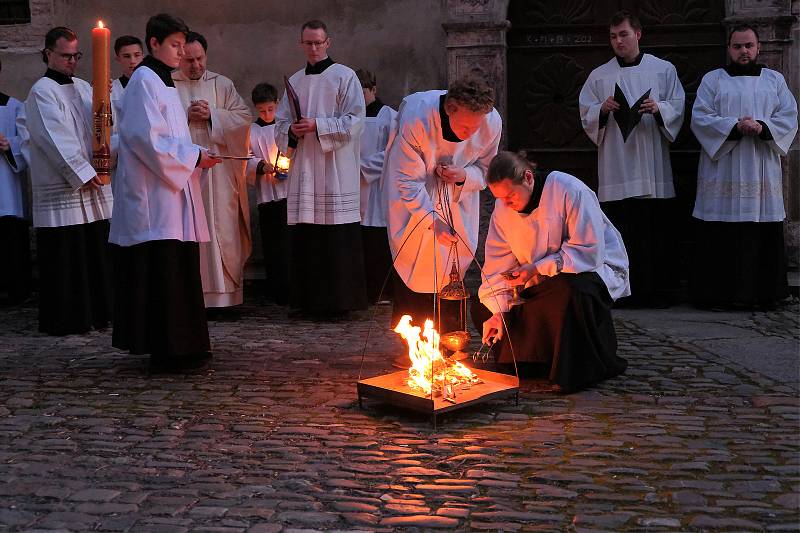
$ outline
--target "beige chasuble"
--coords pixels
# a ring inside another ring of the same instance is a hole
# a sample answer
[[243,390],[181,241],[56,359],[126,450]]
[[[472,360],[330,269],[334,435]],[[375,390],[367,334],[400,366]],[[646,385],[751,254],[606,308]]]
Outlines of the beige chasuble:
[[[244,265],[251,252],[250,222],[245,172],[246,160],[226,160],[208,171],[206,180],[202,185],[202,193],[210,237],[210,242],[200,244],[201,275],[206,307],[224,307],[241,304],[243,300],[243,273]],[[249,108],[237,92],[231,80],[221,75],[207,71],[197,80],[189,80],[179,71],[175,71],[173,77],[182,102],[186,110],[194,100],[207,100],[211,111],[211,119],[206,122],[190,122],[189,127],[192,139],[195,144],[208,148],[211,153],[222,155],[243,156],[249,153],[249,130],[252,119]]]

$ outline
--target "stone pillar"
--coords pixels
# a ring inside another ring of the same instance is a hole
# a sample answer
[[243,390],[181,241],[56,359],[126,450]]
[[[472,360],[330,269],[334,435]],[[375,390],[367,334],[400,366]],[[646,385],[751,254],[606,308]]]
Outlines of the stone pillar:
[[[729,30],[738,24],[746,23],[755,27],[759,34],[761,45],[759,61],[783,74],[796,99],[800,93],[800,25],[797,20],[800,13],[800,0],[726,0],[726,17],[725,22]],[[796,137],[788,155],[783,161],[784,198],[787,214],[785,232],[787,251],[790,267],[796,269],[800,266],[800,140]]]
[[[501,149],[506,146],[507,128],[507,57],[506,33],[510,26],[507,16],[508,0],[447,0],[447,19],[443,26],[446,32],[447,66],[447,76],[448,82],[471,73],[477,74],[493,82],[496,98],[495,107],[503,119],[503,136],[501,142]],[[479,241],[476,255],[478,263],[483,264],[484,246],[490,216],[494,206],[494,199],[488,189],[481,192],[481,207]],[[474,262],[465,276],[466,285],[474,292],[480,284],[481,278]]]
[[505,144],[505,129],[507,106],[506,43],[506,32],[511,25],[506,19],[508,0],[447,0],[447,20],[443,25],[447,35],[446,43],[447,55],[447,76],[448,82],[467,74],[474,73],[493,81],[496,95],[496,108],[503,118]]

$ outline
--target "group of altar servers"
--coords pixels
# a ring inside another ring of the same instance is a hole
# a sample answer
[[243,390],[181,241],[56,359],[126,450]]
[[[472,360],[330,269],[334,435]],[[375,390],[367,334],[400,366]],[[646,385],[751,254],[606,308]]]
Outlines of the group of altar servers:
[[[269,298],[294,309],[292,316],[337,317],[388,296],[393,300],[393,321],[408,313],[418,322],[432,315],[437,292],[447,283],[452,264],[463,277],[478,248],[480,192],[488,186],[496,199],[486,243],[483,282],[470,313],[485,342],[497,345],[499,363],[525,362],[564,391],[576,390],[623,372],[627,363],[617,356],[611,308],[617,298],[637,298],[638,305],[659,305],[674,292],[677,277],[674,224],[677,217],[669,150],[683,123],[685,96],[673,64],[638,50],[642,25],[630,12],[619,12],[608,23],[614,58],[591,73],[580,94],[580,115],[587,134],[598,147],[599,188],[597,195],[576,177],[556,170],[544,172],[520,155],[498,151],[502,130],[490,81],[476,77],[454,80],[447,89],[409,94],[396,111],[379,101],[375,75],[334,62],[327,52],[331,42],[325,23],[310,20],[300,28],[300,43],[308,64],[288,78],[295,96],[262,82],[252,90],[251,100],[260,117],[253,123],[248,107],[229,79],[206,69],[208,42],[178,18],[164,13],[148,20],[144,45],[134,36],[118,39],[114,52],[125,74],[112,85],[115,168],[111,185],[103,185],[91,165],[91,86],[73,75],[81,55],[76,34],[61,26],[48,32],[42,54],[48,69],[23,104],[0,93],[0,211],[4,249],[15,257],[6,263],[10,298],[23,298],[28,285],[29,267],[22,197],[26,164],[30,171],[40,273],[40,331],[57,335],[101,329],[113,319],[113,346],[139,354],[150,354],[152,365],[174,368],[198,365],[210,357],[206,309],[231,307],[243,302],[243,269],[252,247],[247,184],[256,188]],[[785,155],[797,129],[797,105],[781,74],[756,63],[759,44],[754,28],[737,26],[729,37],[730,65],[706,74],[699,88],[690,124],[702,147],[695,212],[699,235],[692,275],[692,296],[698,305],[772,304],[786,295],[780,155]],[[443,304],[441,331],[457,329],[458,303]],[[288,177],[273,168],[279,153],[292,156]],[[511,307],[512,287],[519,285],[526,303]]]

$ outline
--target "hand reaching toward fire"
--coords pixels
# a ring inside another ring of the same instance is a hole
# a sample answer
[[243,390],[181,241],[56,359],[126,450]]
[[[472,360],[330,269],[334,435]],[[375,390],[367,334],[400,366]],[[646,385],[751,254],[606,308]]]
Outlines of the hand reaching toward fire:
[[503,323],[501,313],[496,313],[483,323],[483,331],[482,342],[489,345],[495,344],[503,338]]

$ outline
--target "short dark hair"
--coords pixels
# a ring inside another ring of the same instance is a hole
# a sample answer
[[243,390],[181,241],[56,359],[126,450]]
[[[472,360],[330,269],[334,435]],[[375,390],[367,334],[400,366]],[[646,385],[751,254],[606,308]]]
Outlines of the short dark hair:
[[491,161],[488,168],[486,179],[488,183],[498,183],[506,179],[510,179],[513,184],[518,185],[524,181],[524,174],[527,169],[534,173],[537,165],[520,154],[508,151],[500,151]]
[[278,94],[276,88],[272,85],[268,83],[258,83],[253,89],[251,95],[252,103],[255,105],[268,102],[277,102],[278,98]]
[[115,55],[119,55],[120,49],[126,46],[137,45],[143,50],[143,45],[141,41],[138,37],[129,35],[124,35],[116,39],[114,45],[114,49]]
[[642,31],[642,26],[638,17],[628,10],[620,10],[612,15],[609,21],[609,27],[619,26],[627,20],[632,28],[636,31]]
[[170,14],[162,13],[150,18],[147,23],[145,40],[148,52],[152,53],[150,41],[153,37],[160,45],[170,34],[179,33],[188,34],[189,28],[183,20]]
[[326,24],[322,21],[317,19],[313,19],[304,23],[301,27],[301,34],[306,29],[322,29],[325,33],[326,37],[328,36],[328,32]]
[[757,42],[760,42],[760,38],[758,33],[756,29],[752,25],[748,24],[738,24],[730,31],[727,44],[730,45],[731,40],[734,33],[741,32],[752,31],[756,38]]
[[48,62],[46,50],[52,50],[58,40],[62,38],[70,42],[74,41],[78,39],[77,34],[69,28],[61,26],[57,26],[49,30],[45,36],[44,48],[42,51],[42,58],[44,63]]
[[472,76],[468,76],[457,79],[449,85],[446,97],[446,101],[453,101],[465,107],[473,112],[489,113],[493,108],[495,100],[494,90],[485,80]]
[[186,37],[186,44],[194,42],[198,42],[203,48],[207,53],[208,47],[206,38],[202,34],[193,31],[189,31]]
[[355,72],[361,84],[362,88],[370,89],[376,87],[377,83],[375,74],[365,69],[358,68]]

